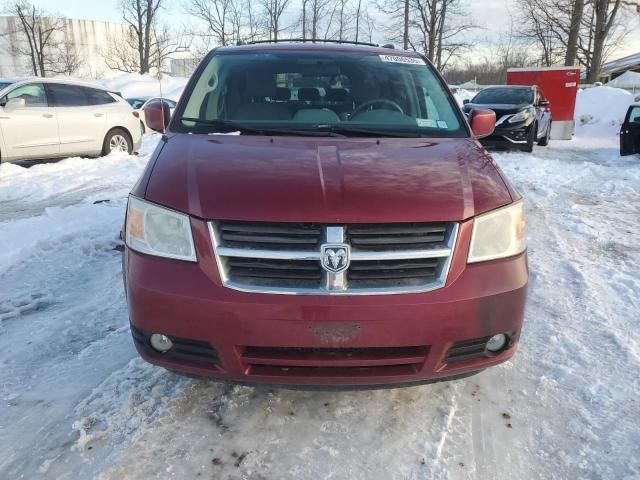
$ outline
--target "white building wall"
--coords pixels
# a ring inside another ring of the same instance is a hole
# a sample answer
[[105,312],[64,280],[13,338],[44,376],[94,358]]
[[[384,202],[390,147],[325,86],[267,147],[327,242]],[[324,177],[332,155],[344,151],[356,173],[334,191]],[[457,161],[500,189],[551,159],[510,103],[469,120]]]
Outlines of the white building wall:
[[[88,78],[101,78],[115,75],[119,72],[109,70],[99,52],[107,48],[109,38],[124,36],[127,30],[126,26],[122,24],[96,21],[65,19],[66,29],[66,39],[74,44],[82,60],[82,67],[73,75]],[[24,35],[13,33],[19,30],[19,21],[17,17],[5,16],[0,16],[0,77],[11,77],[27,75],[32,75],[29,56],[13,56],[11,46],[15,42],[24,41]]]

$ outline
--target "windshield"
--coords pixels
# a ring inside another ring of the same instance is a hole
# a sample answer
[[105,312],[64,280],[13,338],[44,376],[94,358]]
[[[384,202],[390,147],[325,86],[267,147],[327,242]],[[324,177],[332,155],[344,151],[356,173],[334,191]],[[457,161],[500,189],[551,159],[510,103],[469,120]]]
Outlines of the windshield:
[[480,92],[473,98],[472,103],[477,104],[533,104],[533,90],[530,88],[488,88]]
[[11,85],[13,83],[11,82],[6,82],[0,81],[0,90],[2,90],[7,87]]
[[183,110],[172,127],[183,132],[201,133],[247,129],[243,133],[294,133],[298,135],[328,133],[351,135],[385,135],[415,137],[467,136],[454,103],[431,67],[420,58],[347,52],[313,52],[288,51],[263,53],[218,53],[211,57],[187,95]]

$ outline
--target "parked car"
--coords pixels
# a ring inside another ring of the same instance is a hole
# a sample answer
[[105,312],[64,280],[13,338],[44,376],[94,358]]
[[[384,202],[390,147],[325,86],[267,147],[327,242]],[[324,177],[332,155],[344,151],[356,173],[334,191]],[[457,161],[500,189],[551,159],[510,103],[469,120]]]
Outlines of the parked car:
[[[124,230],[123,269],[134,343],[142,358],[175,371],[233,381],[279,384],[393,384],[430,381],[468,375],[510,359],[517,347],[523,320],[528,279],[523,200],[476,139],[494,130],[495,113],[475,108],[466,120],[438,72],[426,58],[414,52],[379,47],[312,43],[264,43],[215,49],[204,60],[190,80],[159,147],[130,196]],[[169,113],[158,101],[146,106],[147,124],[156,131],[164,130]],[[307,79],[295,99],[285,91],[300,77]]]
[[67,80],[38,78],[15,82],[0,90],[0,161],[65,157],[76,155],[104,155],[114,151],[125,151],[132,153],[139,148],[141,137],[139,122],[132,114],[131,106],[118,95],[96,85]]
[[494,133],[482,140],[483,144],[491,146],[506,146],[532,152],[536,141],[539,146],[547,146],[550,139],[552,120],[550,104],[539,87],[535,86],[500,86],[486,88],[478,93],[469,101],[465,101],[464,111],[468,113],[475,108],[487,108],[493,110],[496,114],[496,124]]
[[620,152],[621,156],[625,156],[635,154],[640,154],[640,104],[638,105],[631,105],[628,110],[620,132]]
[[[126,98],[127,102],[132,106],[133,110],[133,115],[137,118],[139,118],[142,131],[143,134],[149,131],[146,121],[144,111],[145,107],[151,102],[156,102],[163,99],[159,97],[136,97],[134,98]],[[169,107],[172,114],[177,104],[175,101],[168,99],[164,99],[166,103]]]
[[18,81],[20,81],[20,79],[16,78],[0,78],[0,91],[4,89],[10,85]]

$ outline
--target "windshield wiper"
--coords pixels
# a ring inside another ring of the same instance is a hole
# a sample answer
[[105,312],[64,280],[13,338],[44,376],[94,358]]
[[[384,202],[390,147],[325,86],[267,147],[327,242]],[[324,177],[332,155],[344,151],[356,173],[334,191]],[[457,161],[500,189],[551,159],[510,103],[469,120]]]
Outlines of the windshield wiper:
[[264,135],[284,135],[307,136],[324,136],[345,137],[342,134],[330,131],[290,129],[286,128],[276,129],[278,128],[267,128],[255,126],[249,126],[234,121],[218,119],[213,120],[184,117],[180,121],[193,122],[200,125],[204,125],[214,127],[217,133],[227,133],[239,131],[241,133]]
[[319,131],[336,133],[345,135],[354,134],[359,134],[364,136],[377,137],[387,137],[410,138],[418,138],[423,136],[420,132],[395,131],[371,129],[350,126],[343,124],[337,125],[318,125],[317,130]]

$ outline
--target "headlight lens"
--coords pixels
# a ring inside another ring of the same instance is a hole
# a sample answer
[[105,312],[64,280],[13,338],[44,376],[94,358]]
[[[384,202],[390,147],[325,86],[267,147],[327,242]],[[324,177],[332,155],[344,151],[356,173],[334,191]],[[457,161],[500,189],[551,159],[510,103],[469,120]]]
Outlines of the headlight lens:
[[474,222],[470,248],[467,262],[472,263],[514,256],[526,250],[524,206],[522,200],[508,206],[475,217]]
[[509,123],[513,123],[522,122],[528,120],[531,115],[530,111],[528,110],[524,110],[512,116],[508,121]]
[[126,232],[126,243],[128,247],[141,253],[162,257],[197,262],[189,217],[185,215],[130,196],[127,209]]

